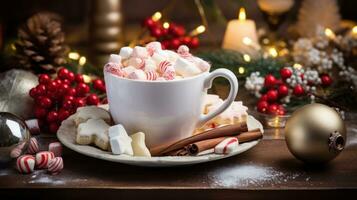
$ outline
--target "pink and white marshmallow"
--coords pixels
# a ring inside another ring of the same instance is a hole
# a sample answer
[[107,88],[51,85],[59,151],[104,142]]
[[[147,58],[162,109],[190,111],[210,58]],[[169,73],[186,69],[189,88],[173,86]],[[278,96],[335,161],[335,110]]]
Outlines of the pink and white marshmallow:
[[53,153],[54,152],[47,151],[43,151],[38,153],[37,152],[35,159],[36,157],[36,164],[37,168],[41,169],[49,167],[48,166],[49,161],[55,157]]
[[35,167],[35,160],[34,156],[30,155],[23,155],[19,157],[16,162],[16,169],[21,173],[28,174],[33,172]]
[[215,153],[220,154],[229,154],[237,150],[238,148],[239,142],[238,144],[238,139],[234,137],[229,137],[225,139],[217,145],[215,146],[214,151]]
[[119,65],[119,64],[114,63],[110,62],[112,63],[108,63],[104,66],[104,70],[109,73],[113,74],[120,77],[125,77],[126,75],[126,74],[121,68]]
[[62,170],[64,167],[64,165],[62,157],[56,157],[52,159],[51,159],[48,164],[48,169],[47,169],[50,174],[55,175],[59,174]]
[[147,80],[146,75],[146,73],[142,70],[140,70],[136,69],[136,70],[129,74],[127,78],[137,80]]
[[62,154],[62,148],[63,150],[61,143],[59,142],[53,142],[49,144],[49,151],[53,153],[55,157],[60,157]]
[[156,42],[151,42],[146,45],[147,53],[148,51],[149,56],[152,56],[154,52],[157,52],[162,50],[162,47],[160,42],[158,42],[154,41]]

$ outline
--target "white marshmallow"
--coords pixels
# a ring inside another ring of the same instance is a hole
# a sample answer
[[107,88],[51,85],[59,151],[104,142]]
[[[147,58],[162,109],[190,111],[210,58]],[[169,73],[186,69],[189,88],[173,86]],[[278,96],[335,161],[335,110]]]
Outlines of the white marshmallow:
[[133,57],[129,58],[128,66],[129,65],[136,67],[134,68],[140,69],[144,68],[145,64],[145,63],[144,59],[135,57]]
[[133,49],[131,47],[125,46],[127,47],[122,47],[120,50],[119,56],[120,55],[122,59],[127,59],[132,55]]
[[132,53],[132,57],[143,58],[147,58],[149,55],[145,47],[137,46],[135,47],[134,48]]
[[194,56],[193,61],[195,64],[202,72],[209,71],[211,66],[209,63],[200,58],[196,57],[195,58]]
[[215,146],[214,151],[215,153],[220,154],[228,154],[233,152],[237,150],[239,145],[238,140],[237,138],[233,137],[229,137],[225,139],[217,145]]
[[124,68],[121,69],[125,72],[125,74],[129,75],[130,74],[136,70],[136,68],[132,66],[128,66]]
[[120,64],[121,66],[121,56],[116,54],[111,54],[108,62],[111,63],[109,62]]
[[159,77],[155,80],[158,81],[165,81],[167,80],[163,77]]
[[120,124],[113,126],[108,129],[109,136],[110,140],[110,144],[111,148],[113,154],[118,154],[118,155],[122,154],[133,155],[133,151],[131,143],[132,141],[131,137],[129,137],[126,131],[122,125]]
[[162,49],[161,43],[159,42],[154,41],[156,42],[151,42],[146,45],[146,48],[148,52],[148,54],[152,56],[154,52],[161,51]]
[[149,58],[145,60],[145,66],[144,71],[147,72],[151,71],[155,71],[157,70],[157,66],[155,61],[153,59]]
[[184,77],[188,77],[196,75],[200,73],[201,71],[192,63],[183,58],[178,58],[174,64],[175,70],[178,74],[184,76]]
[[170,50],[164,50],[164,51],[167,55],[168,60],[174,63],[174,61],[175,63],[178,57],[179,59],[179,55],[175,52]]
[[161,54],[157,52],[156,52],[152,55],[152,59],[156,62],[156,65],[160,65],[158,64],[160,63],[165,60],[166,60],[165,56],[164,56]]
[[129,80],[130,79],[141,80],[146,80],[146,73],[142,70],[140,70],[136,69],[136,70],[128,75]]
[[132,142],[132,146],[134,154],[134,156],[151,157],[151,156],[150,152],[146,146],[145,141],[145,134],[143,132],[139,132],[132,135],[131,134]]

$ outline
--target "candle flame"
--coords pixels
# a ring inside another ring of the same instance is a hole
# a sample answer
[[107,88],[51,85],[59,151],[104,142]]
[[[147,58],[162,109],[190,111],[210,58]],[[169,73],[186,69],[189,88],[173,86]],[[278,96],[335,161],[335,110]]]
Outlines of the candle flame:
[[155,22],[156,21],[160,20],[162,16],[161,12],[155,12],[152,16],[152,18]]
[[331,29],[327,28],[326,28],[324,32],[327,37],[332,39],[335,38],[335,34]]
[[352,29],[352,33],[355,34],[357,34],[357,26],[354,26]]
[[240,8],[238,16],[239,21],[240,20],[246,20],[246,13],[244,8],[242,8],[244,7]]

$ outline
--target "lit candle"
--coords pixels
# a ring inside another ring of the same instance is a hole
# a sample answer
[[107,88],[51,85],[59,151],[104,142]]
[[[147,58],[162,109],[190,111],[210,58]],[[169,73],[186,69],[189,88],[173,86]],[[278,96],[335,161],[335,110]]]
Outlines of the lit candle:
[[238,51],[242,53],[246,53],[252,55],[256,54],[256,52],[260,47],[258,43],[258,42],[255,23],[253,20],[246,19],[246,14],[244,8],[241,8],[239,12],[238,19],[232,20],[230,20],[227,26],[222,46],[225,49],[229,49]]

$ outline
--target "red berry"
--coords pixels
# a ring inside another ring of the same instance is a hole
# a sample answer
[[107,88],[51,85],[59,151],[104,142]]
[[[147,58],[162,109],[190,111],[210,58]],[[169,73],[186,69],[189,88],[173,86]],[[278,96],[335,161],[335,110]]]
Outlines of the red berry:
[[56,92],[58,88],[58,83],[55,81],[50,81],[47,85],[47,89],[48,91],[52,91]]
[[165,40],[161,41],[162,50],[163,49],[169,49],[170,47],[170,41],[168,40]]
[[58,78],[54,79],[54,80],[57,84],[58,85],[62,84],[62,80]]
[[146,18],[143,22],[143,26],[145,26],[149,28],[150,28],[156,25],[156,22],[150,17]]
[[199,39],[196,37],[194,37],[194,39],[193,37],[188,45],[190,48],[197,48],[199,45]]
[[108,104],[108,100],[109,99],[105,98],[101,101],[101,104]]
[[103,91],[103,87],[105,90],[105,85],[103,80],[99,79],[97,79],[92,82],[93,84],[93,88],[100,91]]
[[259,101],[257,105],[257,110],[262,113],[265,113],[267,110],[269,105],[267,101]]
[[39,105],[44,108],[50,108],[52,104],[52,102],[50,98],[46,97],[43,97],[39,99]]
[[84,98],[77,98],[73,101],[75,106],[75,107],[79,108],[77,107],[82,107],[86,105],[86,102]]
[[276,83],[276,79],[273,75],[269,74],[265,76],[264,85],[265,87],[270,88],[274,87]]
[[66,119],[70,116],[70,112],[64,109],[60,109],[58,113],[58,118],[60,122],[61,122]]
[[295,86],[293,90],[293,94],[296,96],[302,96],[304,94],[304,90],[302,86],[298,84],[298,85]]
[[45,85],[51,81],[51,79],[49,75],[45,74],[41,74],[38,76],[38,80],[40,84],[45,84]]
[[281,78],[285,80],[286,79],[291,77],[292,73],[292,71],[290,69],[286,68],[282,68],[280,71]]
[[29,95],[33,98],[37,98],[39,95],[36,87],[35,87],[31,89],[30,88]]
[[278,115],[285,115],[285,109],[282,105],[278,105],[277,112]]
[[155,27],[150,30],[151,36],[155,37],[156,38],[160,38],[163,34],[162,29],[158,27]]
[[66,84],[70,85],[72,83],[67,79],[66,79],[62,80],[63,85],[64,84]]
[[284,83],[282,86],[281,84],[278,88],[278,91],[279,97],[284,97],[288,95],[288,88]]
[[44,84],[40,84],[36,86],[36,90],[38,95],[42,96],[46,94],[46,86]]
[[169,30],[170,34],[174,35],[175,36],[181,36],[185,35],[186,30],[185,29],[183,26],[179,25],[178,25],[171,23],[169,27]]
[[276,115],[277,114],[278,106],[277,104],[272,104],[268,106],[268,108],[267,112],[270,114],[275,114]]
[[173,38],[175,39],[170,40],[170,47],[171,49],[175,49],[176,50],[181,44],[180,40],[177,38]]
[[68,79],[68,81],[72,83],[75,79],[75,74],[73,72],[69,72],[67,75],[66,79]]
[[190,44],[191,46],[191,42],[192,38],[188,36],[184,36],[186,37],[181,38],[181,43],[182,43],[189,46]]
[[76,74],[75,77],[75,81],[76,83],[80,83],[84,82],[84,79],[82,75],[80,74]]
[[47,122],[56,122],[58,119],[58,113],[55,111],[50,111],[47,115]]
[[277,90],[273,89],[269,90],[266,94],[267,94],[267,98],[269,102],[275,102],[278,98],[278,94]]
[[57,123],[53,122],[54,123],[50,123],[49,128],[50,132],[52,133],[56,133],[59,128],[59,125]]
[[329,75],[325,74],[323,74],[322,76],[321,74],[321,78],[320,76],[322,86],[326,87],[331,85],[333,81]]
[[67,91],[66,95],[73,96],[77,95],[76,94],[76,89],[74,88],[69,88]]
[[79,96],[83,96],[89,92],[90,90],[89,86],[87,84],[83,83],[79,83],[76,88],[76,95]]
[[65,93],[66,95],[70,87],[68,84],[61,84],[58,89],[58,93],[63,96]]
[[45,108],[39,107],[35,107],[34,112],[36,118],[40,119],[44,118],[47,114],[47,110]]
[[58,72],[57,73],[58,78],[62,80],[66,79],[68,75],[69,71],[68,69],[64,68],[60,68]]
[[74,102],[73,104],[74,100],[65,100],[64,102],[63,100],[62,107],[63,109],[70,110],[74,108]]
[[75,97],[74,96],[66,95],[68,96],[64,96],[63,101],[64,102],[70,100],[70,101],[74,101]]
[[95,94],[90,94],[87,98],[86,100],[88,105],[98,105],[99,103],[99,97]]
[[259,100],[260,101],[268,101],[268,99],[267,94],[265,94],[261,96]]

